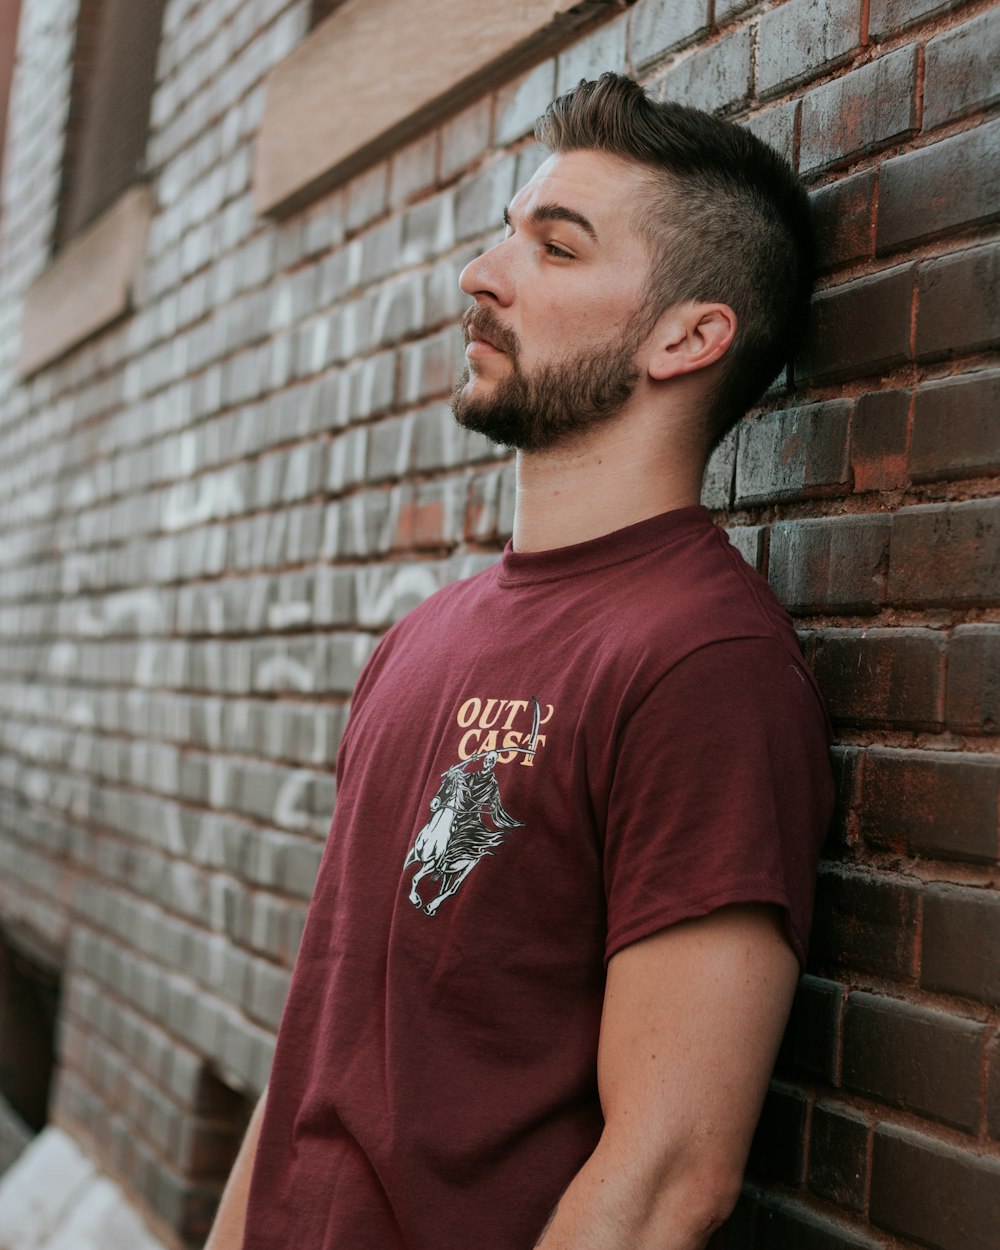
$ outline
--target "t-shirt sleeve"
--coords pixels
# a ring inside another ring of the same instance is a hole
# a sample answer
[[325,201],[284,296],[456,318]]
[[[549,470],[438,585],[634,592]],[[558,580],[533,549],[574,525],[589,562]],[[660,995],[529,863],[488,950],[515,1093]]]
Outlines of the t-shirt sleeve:
[[801,964],[805,965],[819,852],[829,824],[833,801],[828,722],[812,678],[779,640],[767,637],[714,642],[691,654],[662,676],[624,723],[616,741],[604,850],[608,916],[606,959],[625,946],[668,925],[738,902],[768,902],[783,907],[787,936]]

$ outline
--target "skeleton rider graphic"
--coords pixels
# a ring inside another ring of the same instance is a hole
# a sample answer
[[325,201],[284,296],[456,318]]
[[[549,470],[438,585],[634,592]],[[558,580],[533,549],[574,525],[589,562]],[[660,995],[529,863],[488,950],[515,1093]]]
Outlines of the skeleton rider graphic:
[[[495,770],[499,752],[491,750],[452,765],[442,776],[441,784],[430,804],[431,816],[418,833],[404,863],[404,871],[415,863],[421,865],[411,881],[409,901],[432,916],[445,899],[456,892],[480,859],[502,843],[507,831],[525,824],[510,815],[503,806]],[[540,717],[540,704],[533,696],[533,726],[526,748],[508,748],[522,754],[535,754]],[[428,875],[441,883],[438,894],[426,904],[418,892],[419,883]],[[482,760],[480,770],[469,772],[470,765]],[[488,814],[492,828],[483,820]]]

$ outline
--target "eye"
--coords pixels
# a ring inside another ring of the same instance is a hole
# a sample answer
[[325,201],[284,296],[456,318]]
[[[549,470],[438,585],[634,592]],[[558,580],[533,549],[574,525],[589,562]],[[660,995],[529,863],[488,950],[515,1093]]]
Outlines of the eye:
[[544,246],[548,254],[558,259],[562,259],[571,260],[575,259],[573,254],[563,249],[555,243],[546,243]]

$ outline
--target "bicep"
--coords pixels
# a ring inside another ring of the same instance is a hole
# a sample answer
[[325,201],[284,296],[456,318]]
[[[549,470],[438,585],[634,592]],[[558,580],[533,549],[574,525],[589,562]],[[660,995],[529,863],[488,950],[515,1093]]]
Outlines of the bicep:
[[769,905],[739,904],[672,925],[619,951],[609,962],[598,1062],[600,1090],[606,1125],[605,1136],[631,1152],[649,1155],[667,1172],[709,1170],[725,1185],[738,1186],[798,980],[799,964],[784,935],[780,910]]

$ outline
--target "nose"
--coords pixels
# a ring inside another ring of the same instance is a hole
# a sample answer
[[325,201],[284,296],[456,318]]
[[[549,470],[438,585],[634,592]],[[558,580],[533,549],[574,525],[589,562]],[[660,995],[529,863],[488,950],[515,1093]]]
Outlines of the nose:
[[460,288],[467,295],[477,300],[493,301],[502,306],[509,305],[513,297],[513,284],[507,259],[504,239],[485,251],[466,265],[459,277]]

